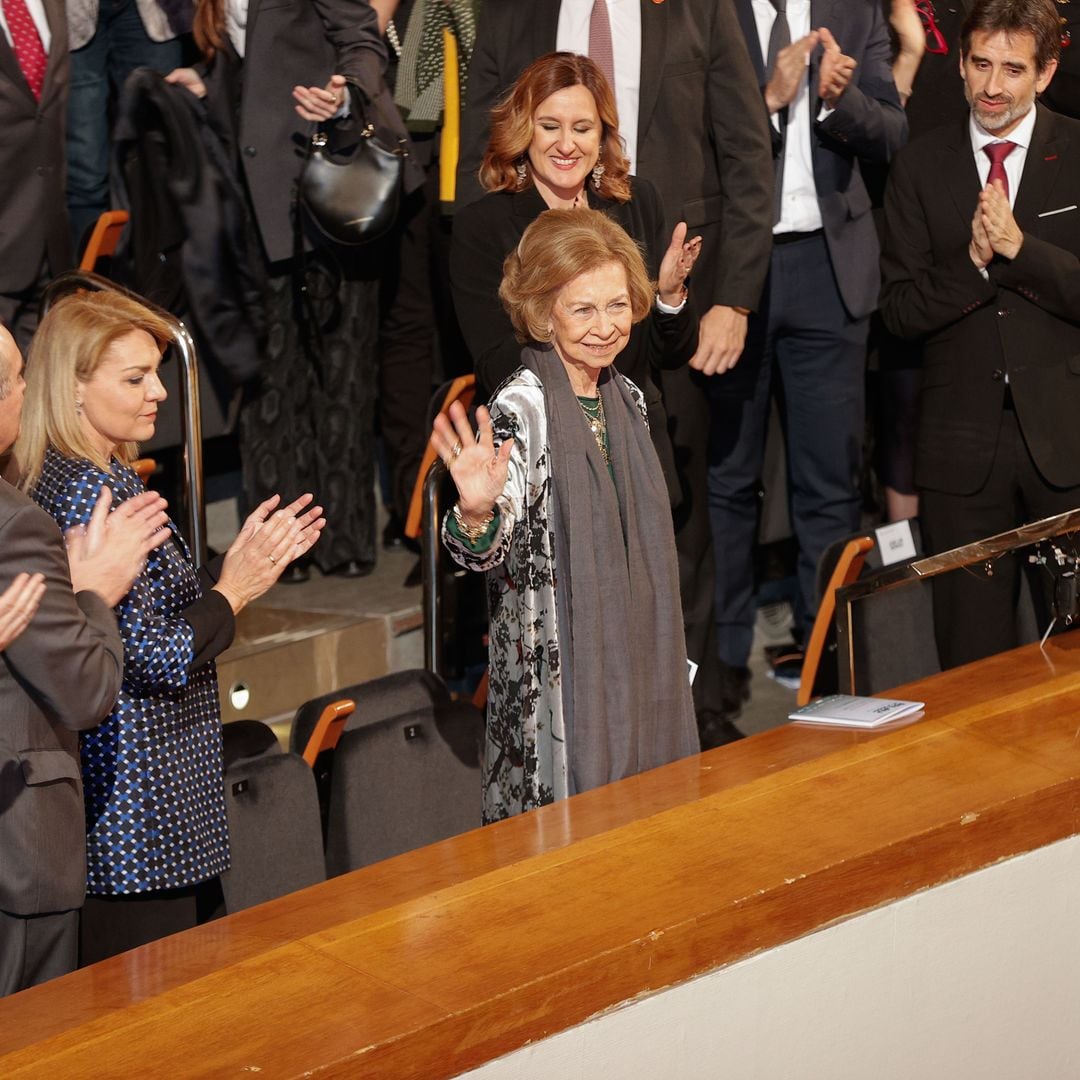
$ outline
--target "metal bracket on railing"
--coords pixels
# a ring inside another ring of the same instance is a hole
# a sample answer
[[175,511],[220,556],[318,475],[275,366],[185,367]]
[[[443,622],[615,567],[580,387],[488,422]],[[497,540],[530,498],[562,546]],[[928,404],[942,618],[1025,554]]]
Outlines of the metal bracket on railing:
[[421,523],[421,545],[425,667],[435,674],[441,674],[443,663],[443,654],[441,632],[441,535],[441,527],[439,503],[439,487],[447,471],[441,460],[436,458],[424,478]]
[[109,291],[121,294],[145,306],[165,321],[170,327],[173,346],[178,357],[182,373],[180,381],[181,429],[184,465],[184,489],[187,519],[187,538],[196,568],[200,567],[206,562],[207,546],[203,477],[201,408],[196,347],[185,324],[172,314],[131,290],[89,271],[72,270],[55,277],[46,288],[41,305],[42,316],[60,297],[79,290]]
[[1017,550],[1062,536],[1080,532],[1080,508],[1047,518],[944,552],[880,571],[868,578],[838,589],[836,595],[836,622],[838,653],[839,689],[842,693],[856,694],[856,667],[853,606],[860,601],[872,596],[933,578],[944,573],[982,564],[987,574],[992,575],[994,560]]

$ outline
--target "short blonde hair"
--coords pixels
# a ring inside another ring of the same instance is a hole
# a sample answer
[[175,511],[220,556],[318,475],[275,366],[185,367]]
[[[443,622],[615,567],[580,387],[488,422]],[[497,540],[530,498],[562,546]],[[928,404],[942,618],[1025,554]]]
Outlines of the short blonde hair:
[[[80,292],[59,300],[43,318],[30,345],[26,367],[26,387],[20,433],[14,449],[23,489],[30,490],[40,476],[46,450],[50,446],[65,457],[86,459],[108,472],[110,464],[86,437],[76,411],[77,384],[91,380],[113,343],[132,331],[143,330],[153,337],[162,353],[172,337],[169,323],[145,306],[117,292]],[[117,448],[116,457],[125,464],[131,464],[137,456],[137,444],[124,442]]]
[[639,322],[647,316],[652,306],[655,288],[647,273],[641,252],[636,244],[620,226],[599,210],[578,208],[545,211],[527,227],[517,248],[505,259],[499,296],[514,326],[519,341],[548,342],[552,336],[550,318],[555,299],[562,289],[580,275],[614,263],[620,264],[626,272],[633,322]]

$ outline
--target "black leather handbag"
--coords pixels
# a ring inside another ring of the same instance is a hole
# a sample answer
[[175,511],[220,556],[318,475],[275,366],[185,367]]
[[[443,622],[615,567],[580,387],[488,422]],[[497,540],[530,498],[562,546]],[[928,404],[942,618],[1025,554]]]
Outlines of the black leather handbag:
[[[309,220],[329,239],[339,244],[356,245],[367,243],[381,236],[391,227],[398,214],[404,164],[404,152],[385,149],[374,137],[374,124],[366,123],[355,148],[347,159],[340,162],[333,160],[327,152],[328,135],[319,129],[312,136],[307,160],[299,181],[299,202]],[[353,93],[354,114],[360,102],[361,93]]]

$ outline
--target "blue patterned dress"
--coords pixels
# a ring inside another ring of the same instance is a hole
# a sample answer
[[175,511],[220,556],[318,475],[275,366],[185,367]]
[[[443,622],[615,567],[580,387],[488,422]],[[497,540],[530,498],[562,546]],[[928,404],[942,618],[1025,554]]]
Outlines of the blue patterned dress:
[[[214,661],[189,672],[195,654],[194,629],[180,614],[203,594],[184,541],[171,521],[172,539],[150,553],[145,569],[116,609],[125,655],[123,686],[112,714],[97,728],[81,735],[81,750],[87,825],[88,894],[104,896],[145,892],[197,884],[229,868],[228,837],[224,797],[220,711]],[[50,449],[32,496],[64,529],[87,522],[104,483],[112,489],[114,507],[145,490],[135,471],[114,460],[111,476],[87,460],[66,458]]]

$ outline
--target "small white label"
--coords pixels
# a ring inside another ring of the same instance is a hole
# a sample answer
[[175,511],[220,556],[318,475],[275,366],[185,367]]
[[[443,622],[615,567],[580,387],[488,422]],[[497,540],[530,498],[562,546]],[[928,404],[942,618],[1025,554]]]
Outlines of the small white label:
[[692,687],[693,685],[699,668],[698,664],[688,658],[687,658],[689,682]]
[[888,566],[898,562],[915,558],[917,554],[909,520],[902,520],[897,522],[880,526],[875,531],[883,566]]

